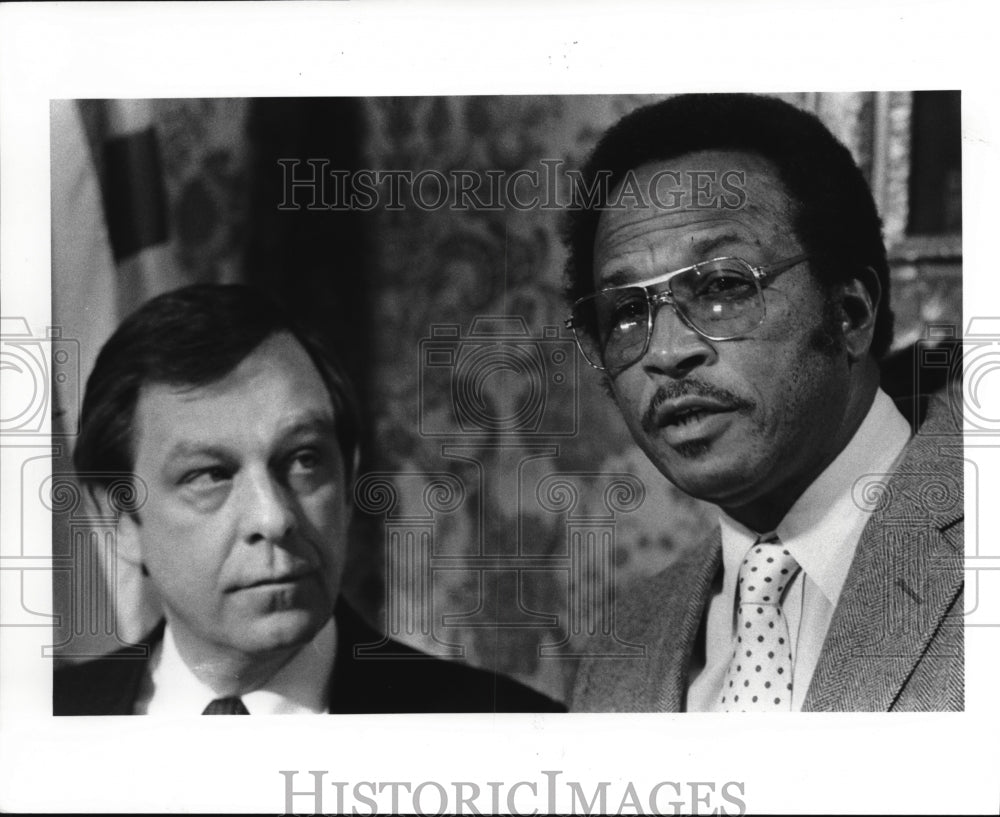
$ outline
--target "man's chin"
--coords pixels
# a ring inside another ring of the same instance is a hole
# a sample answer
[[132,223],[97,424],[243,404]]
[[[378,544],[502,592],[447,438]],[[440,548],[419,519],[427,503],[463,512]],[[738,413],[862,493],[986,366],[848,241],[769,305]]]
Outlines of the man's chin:
[[711,448],[711,444],[708,440],[702,439],[695,439],[697,440],[684,441],[671,446],[672,450],[681,458],[687,460],[699,460],[705,458],[710,452]]
[[691,497],[717,505],[724,506],[745,493],[748,487],[753,484],[753,474],[747,472],[746,468],[731,462],[719,461],[713,458],[710,444],[698,440],[685,444],[685,451],[671,449],[671,458],[661,470],[670,482],[678,489]]
[[680,441],[668,442],[664,439],[650,438],[651,445],[645,447],[646,454],[665,476],[680,487],[678,480],[692,480],[697,482],[720,469],[721,464],[714,461],[716,450],[715,441],[709,438],[700,437]]
[[332,611],[319,612],[305,609],[291,609],[271,613],[254,622],[246,636],[247,652],[259,652],[264,653],[297,648],[311,641],[330,618]]

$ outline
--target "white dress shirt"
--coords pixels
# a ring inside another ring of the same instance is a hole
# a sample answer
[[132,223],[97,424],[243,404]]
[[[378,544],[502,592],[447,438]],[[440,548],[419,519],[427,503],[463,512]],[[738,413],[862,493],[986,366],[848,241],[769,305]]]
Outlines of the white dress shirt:
[[[269,680],[259,688],[239,696],[250,714],[324,714],[328,712],[327,688],[332,674],[337,638],[335,621],[332,617],[317,635]],[[181,657],[168,624],[161,642],[153,651],[134,709],[134,714],[165,715],[200,715],[212,700],[222,697],[198,679]]]
[[[910,436],[910,428],[889,397],[879,389],[869,411],[853,438],[837,457],[803,493],[776,528],[777,535],[802,568],[787,589],[782,606],[788,624],[793,661],[792,711],[800,711],[859,541],[872,509],[862,507],[852,494],[856,480],[864,475],[891,475]],[[722,584],[709,601],[706,624],[705,665],[701,668],[694,667],[688,690],[687,711],[715,711],[732,654],[736,623],[737,581],[740,564],[759,534],[720,512],[723,568]]]

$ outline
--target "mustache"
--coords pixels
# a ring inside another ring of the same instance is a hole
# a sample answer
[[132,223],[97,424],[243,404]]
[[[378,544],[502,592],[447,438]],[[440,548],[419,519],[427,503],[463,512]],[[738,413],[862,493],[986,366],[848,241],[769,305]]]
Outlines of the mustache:
[[746,413],[753,411],[757,404],[727,389],[695,379],[686,379],[661,385],[651,398],[648,406],[640,420],[641,427],[648,435],[653,433],[658,429],[657,414],[661,406],[666,402],[684,397],[693,396],[705,398],[727,406],[731,410]]

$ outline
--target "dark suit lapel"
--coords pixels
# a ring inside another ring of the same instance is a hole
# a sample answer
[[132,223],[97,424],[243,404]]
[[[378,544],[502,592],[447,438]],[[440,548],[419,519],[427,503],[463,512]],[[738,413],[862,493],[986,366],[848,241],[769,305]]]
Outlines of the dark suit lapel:
[[[392,705],[387,686],[394,674],[391,669],[397,666],[391,654],[384,657],[370,656],[366,659],[360,659],[354,654],[357,647],[370,649],[380,644],[387,644],[387,639],[371,627],[341,597],[337,602],[334,615],[337,629],[337,645],[332,676],[328,688],[328,706],[331,714],[357,713],[387,711],[384,707]],[[418,653],[397,643],[394,652]]]
[[132,715],[148,665],[148,659],[140,660],[131,657],[118,660],[118,666],[114,672],[116,678],[110,679],[106,690],[100,694],[103,700],[97,706],[104,708],[107,714],[118,715]]
[[888,711],[927,648],[929,642],[963,585],[961,524],[963,509],[961,438],[934,435],[923,429],[911,442],[901,464],[875,504],[876,508],[863,532],[802,709],[829,711]]
[[108,714],[132,715],[141,686],[146,675],[150,660],[157,645],[163,640],[166,621],[162,619],[139,643],[146,647],[146,657],[139,659],[134,658],[129,649],[121,650],[121,658],[114,654],[114,671],[118,676],[117,680],[109,685],[105,704],[109,710]]
[[[93,661],[61,671],[54,682],[58,685],[55,714],[94,715],[132,715],[154,647],[163,639],[164,623],[162,622],[133,646],[124,648]],[[137,647],[145,647],[144,656]]]

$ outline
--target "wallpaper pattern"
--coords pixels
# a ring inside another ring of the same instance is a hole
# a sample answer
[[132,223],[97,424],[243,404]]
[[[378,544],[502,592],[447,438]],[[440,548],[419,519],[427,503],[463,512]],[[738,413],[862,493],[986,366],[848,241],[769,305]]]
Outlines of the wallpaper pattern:
[[[583,637],[600,632],[608,660],[624,660],[636,650],[614,635],[615,600],[633,578],[659,571],[706,533],[714,511],[674,490],[633,444],[598,375],[580,360],[564,322],[559,208],[427,208],[411,204],[397,209],[379,208],[347,229],[358,234],[361,262],[345,263],[335,240],[324,241],[324,214],[309,228],[322,259],[307,274],[332,276],[322,288],[338,325],[351,320],[368,327],[345,352],[361,382],[371,444],[355,494],[357,518],[348,593],[392,635],[431,652],[506,671],[557,697],[564,697]],[[367,169],[492,172],[505,179],[525,169],[543,172],[548,162],[576,168],[601,132],[621,115],[655,97],[633,96],[379,98],[358,101],[361,163]],[[288,111],[308,110],[313,101],[285,102],[266,132],[247,135],[253,103],[243,100],[161,100],[156,107],[173,231],[172,251],[188,280],[239,280],[254,266],[262,231],[247,198],[254,189],[260,209],[261,175],[280,171],[258,155]],[[791,94],[786,99],[817,112],[851,148],[876,186],[891,244],[904,239],[907,123],[905,93],[879,112],[874,94]],[[893,273],[898,346],[918,340],[928,322],[961,321],[960,262],[941,263],[898,256]],[[280,258],[293,258],[299,234],[286,228],[279,246],[268,246],[269,282],[310,315],[324,314],[326,301],[315,302],[316,286],[284,286]],[[309,149],[281,144],[293,159],[316,158],[316,138]]]

